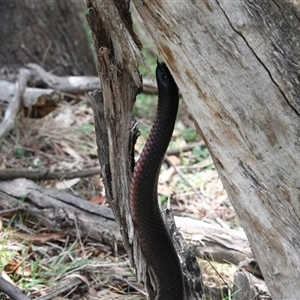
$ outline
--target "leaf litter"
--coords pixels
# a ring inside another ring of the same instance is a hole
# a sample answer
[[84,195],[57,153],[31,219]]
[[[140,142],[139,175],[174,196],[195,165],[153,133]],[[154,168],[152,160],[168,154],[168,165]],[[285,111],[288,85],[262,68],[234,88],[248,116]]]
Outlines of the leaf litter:
[[[62,299],[146,299],[143,286],[137,283],[126,255],[116,251],[112,253],[111,246],[93,243],[84,237],[70,237],[67,233],[59,233],[53,228],[42,228],[23,215],[17,216],[3,217],[1,221],[1,265],[2,275],[9,278],[32,298],[45,300],[49,294]],[[58,109],[39,119],[20,116],[15,127],[0,145],[0,169],[25,168],[31,169],[48,168],[52,171],[62,171],[69,172],[98,166],[93,114],[86,96],[76,101],[63,101]],[[207,150],[193,128],[193,122],[185,105],[181,102],[180,107],[181,115],[178,119],[169,150],[178,154],[167,156],[162,168],[159,181],[158,192],[162,206],[170,205],[175,214],[216,223],[216,217],[229,227],[238,227],[238,221]],[[39,183],[46,187],[66,190],[100,205],[106,205],[104,188],[99,174],[86,178],[77,178],[70,180],[46,180]],[[201,260],[203,276],[205,284],[221,287],[223,283],[210,266]],[[138,139],[135,149],[140,153],[147,136],[142,131],[142,136]],[[138,119],[145,132],[149,132],[151,123],[142,116]],[[228,271],[228,265],[224,271],[218,271],[230,281],[232,270]],[[194,145],[187,151],[180,150],[188,147]],[[55,294],[60,288],[63,292]],[[72,288],[64,290],[67,285]],[[79,278],[81,283],[77,289]]]

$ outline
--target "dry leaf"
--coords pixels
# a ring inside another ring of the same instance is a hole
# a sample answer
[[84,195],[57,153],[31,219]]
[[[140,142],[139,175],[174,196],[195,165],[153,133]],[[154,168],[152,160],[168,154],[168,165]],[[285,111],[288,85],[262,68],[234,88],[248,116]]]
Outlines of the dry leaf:
[[89,288],[90,284],[90,283],[87,277],[83,275],[77,274],[69,274],[71,275],[67,276],[67,278],[71,278],[75,277],[78,278],[84,282]]
[[75,159],[75,161],[79,162],[82,161],[82,158],[74,148],[70,147],[67,143],[63,142],[61,142],[62,147],[65,153],[66,153]]
[[4,268],[5,272],[9,274],[14,272],[15,269],[20,265],[20,261],[17,261],[17,260],[13,258],[14,259],[12,259],[7,263],[6,264]]
[[102,203],[106,202],[106,197],[100,196],[96,196],[91,198],[90,198],[89,202],[96,204],[104,204]]
[[98,295],[96,290],[94,288],[90,287],[88,291],[88,295],[92,297],[97,298]]
[[170,156],[168,156],[168,158],[173,165],[176,166],[180,166],[181,164],[181,160],[178,156],[172,155]]
[[159,184],[162,184],[168,182],[174,173],[174,168],[170,167],[172,168],[168,168],[168,169],[161,172],[159,178]]
[[16,269],[14,273],[21,276],[25,276],[27,277],[31,276],[32,272],[31,265],[29,264],[26,265],[24,269],[23,263],[22,265],[21,265]]
[[172,193],[172,190],[168,185],[164,184],[159,184],[158,187],[157,191],[159,195],[162,195],[170,197]]

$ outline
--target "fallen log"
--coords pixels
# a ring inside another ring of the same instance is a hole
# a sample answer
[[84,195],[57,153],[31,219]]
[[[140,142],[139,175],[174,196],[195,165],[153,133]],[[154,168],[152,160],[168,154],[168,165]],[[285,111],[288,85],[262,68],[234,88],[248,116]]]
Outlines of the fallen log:
[[[0,181],[0,217],[10,217],[18,213],[26,213],[37,220],[40,224],[75,237],[79,234],[94,242],[101,243],[111,247],[112,251],[124,252],[123,241],[119,229],[112,212],[110,208],[91,203],[82,198],[71,195],[67,193],[41,187],[32,181],[25,179],[17,179],[9,181]],[[246,277],[245,273],[249,274],[253,273],[259,276],[256,269],[251,250],[246,236],[242,230],[225,229],[220,226],[185,217],[175,217],[176,224],[188,243],[190,249],[194,252],[196,256],[202,259],[207,259],[221,263],[230,263],[238,266],[247,272],[243,271],[236,274],[236,288],[241,292],[237,295],[242,295],[251,288],[251,293],[255,292],[257,299],[269,299],[267,290],[263,290],[263,298],[260,297],[261,293],[258,289],[257,284],[250,286],[249,284],[241,290],[240,286]],[[205,292],[210,294],[212,289],[205,287]],[[264,280],[259,280],[260,287]]]
[[[15,179],[17,180],[5,181],[0,182],[0,209],[4,212],[13,208],[20,207],[20,212],[24,212],[24,209],[45,226],[59,230],[66,231],[71,235],[75,236],[79,233],[74,225],[76,223],[81,236],[85,236],[93,240],[123,249],[122,239],[117,224],[110,208],[91,203],[79,197],[74,196],[64,192],[44,188],[39,186],[32,181],[25,179]],[[204,259],[209,259],[221,263],[230,263],[237,265],[242,261],[253,257],[246,236],[243,231],[230,229],[225,229],[218,225],[215,225],[185,217],[175,217],[176,224],[195,253],[197,257]],[[19,203],[22,198],[22,204]]]
[[4,210],[20,206],[24,211],[24,206],[29,214],[40,222],[45,226],[61,231],[66,231],[69,235],[76,236],[79,230],[80,234],[101,243],[109,245],[116,250],[118,246],[123,248],[120,232],[113,215],[109,208],[95,205],[81,198],[62,192],[40,187],[32,181],[24,179],[16,179],[16,180],[0,182],[0,208]]

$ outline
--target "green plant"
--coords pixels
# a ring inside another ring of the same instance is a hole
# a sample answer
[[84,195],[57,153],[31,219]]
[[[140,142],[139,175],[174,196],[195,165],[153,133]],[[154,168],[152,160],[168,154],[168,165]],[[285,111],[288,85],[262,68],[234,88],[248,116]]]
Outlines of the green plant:
[[199,141],[199,136],[194,128],[188,127],[183,130],[182,135],[184,139],[187,143],[190,142],[194,142]]
[[208,149],[205,147],[195,146],[197,147],[194,147],[193,151],[193,155],[196,159],[196,160],[200,162],[207,158],[210,154]]
[[19,147],[15,149],[15,157],[18,159],[22,159],[26,157],[27,155],[27,151],[26,149],[22,147]]
[[91,133],[95,132],[95,126],[92,124],[82,124],[81,126],[75,129],[75,131],[80,132]]

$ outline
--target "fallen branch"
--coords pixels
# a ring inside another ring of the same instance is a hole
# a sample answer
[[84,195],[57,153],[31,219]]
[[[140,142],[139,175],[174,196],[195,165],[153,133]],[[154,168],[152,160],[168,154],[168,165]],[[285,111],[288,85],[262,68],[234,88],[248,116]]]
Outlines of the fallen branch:
[[[0,206],[6,213],[8,209],[19,207],[22,198],[22,212],[25,205],[29,213],[45,226],[63,230],[67,230],[70,235],[77,236],[78,232],[74,225],[76,221],[81,236],[87,236],[94,241],[100,241],[110,246],[114,244],[123,249],[122,239],[114,217],[110,208],[105,207],[93,204],[79,197],[73,196],[64,192],[44,188],[39,186],[30,180],[22,179],[16,179],[16,180],[0,182]],[[197,257],[204,259],[210,258],[211,260],[222,263],[231,263],[238,266],[240,262],[253,257],[250,247],[244,232],[230,229],[224,229],[219,226],[185,217],[175,217],[175,221],[177,226],[188,242],[189,246],[195,253]]]
[[256,277],[249,273],[242,270],[237,272],[236,272],[234,276],[234,291],[232,299],[235,300],[253,299],[262,300],[271,300],[271,297],[267,289],[264,281]]
[[[80,178],[92,176],[100,173],[100,167],[91,168],[77,171],[64,171],[66,172],[58,171],[52,171],[49,169],[8,169],[0,170],[0,180],[11,180],[19,178],[24,178],[35,181],[40,180],[53,180],[57,179],[58,180],[67,179]],[[179,150],[169,150],[165,156],[178,155],[183,152],[187,152],[192,150],[195,146],[205,147],[203,140],[201,142],[184,147],[181,151]],[[166,156],[166,163],[170,162]]]
[[20,178],[24,178],[32,180],[53,180],[58,179],[56,180],[69,179],[87,177],[95,175],[100,173],[100,167],[94,167],[96,168],[91,168],[78,171],[68,171],[64,172],[56,171],[50,171],[50,169],[32,169],[34,170],[26,169],[10,169],[0,170],[0,180],[10,180]]
[[30,72],[26,69],[22,68],[19,72],[16,83],[15,82],[14,88],[14,92],[15,90],[14,96],[10,102],[5,113],[4,117],[0,126],[0,138],[9,130],[13,128],[15,118],[20,108],[21,100],[21,98],[23,94],[27,84],[28,78],[29,80]]
[[84,281],[77,277],[74,277],[64,281],[57,287],[54,290],[47,294],[36,299],[37,300],[48,300],[55,299],[55,297],[57,297],[63,294],[84,283],[85,283]]
[[[24,107],[29,107],[37,103],[38,99],[43,96],[47,95],[63,93],[74,94],[83,93],[95,90],[100,90],[101,86],[99,77],[93,76],[59,76],[49,73],[38,65],[32,63],[27,65],[28,71],[32,79],[36,85],[47,86],[47,88],[30,87],[26,87],[22,95],[21,95]],[[0,80],[0,103],[5,106],[10,104],[16,96],[15,84],[5,80]],[[142,93],[153,95],[157,94],[157,85],[151,80],[147,79],[143,79],[143,89]]]
[[[24,92],[21,98],[22,99],[22,103],[24,107],[29,107],[37,103],[40,97],[42,97],[46,95],[54,95],[58,94],[58,92],[52,89],[37,88],[31,87],[26,87]],[[0,103],[2,106],[6,106],[13,101],[13,99],[15,96],[16,91],[15,90],[15,84],[5,80],[0,80]]]
[[29,214],[40,222],[45,226],[66,232],[74,237],[78,235],[78,229],[82,236],[90,237],[90,239],[99,243],[104,243],[108,245],[123,248],[122,241],[118,226],[110,209],[106,207],[95,205],[81,198],[62,192],[40,187],[32,181],[24,179],[18,179],[10,181],[4,181],[0,182],[0,205],[1,209],[6,210],[11,208],[20,206],[21,201],[22,207],[26,206]]
[[[79,197],[73,196],[64,192],[44,188],[40,187],[32,181],[24,179],[17,179],[10,181],[4,181],[0,182],[0,206],[3,211],[0,211],[0,215],[11,217],[12,213],[22,213],[26,212],[38,221],[41,225],[56,229],[75,237],[79,234],[86,237],[93,242],[102,243],[111,247],[113,252],[120,250],[124,251],[123,241],[117,224],[110,208],[105,207],[93,204]],[[175,217],[175,221],[177,226],[187,242],[190,249],[194,252],[197,257],[223,263],[230,263],[243,268],[252,274],[262,275],[257,273],[257,265],[253,259],[248,259],[253,257],[248,241],[243,231],[229,229],[225,229],[219,226],[185,217]],[[23,200],[20,206],[20,199]]]
[[52,74],[48,72],[38,65],[33,63],[30,63],[25,66],[31,71],[31,73],[33,80],[37,86],[41,85],[54,90],[57,91],[74,94],[86,92],[91,91],[97,89],[101,89],[101,86],[99,77],[93,76],[59,76]]
[[245,258],[252,258],[253,256],[245,233],[241,230],[225,229],[220,226],[185,217],[174,217],[179,230],[184,233],[186,238],[198,258],[207,259],[220,263],[231,263],[237,266],[240,262],[245,260]]
[[[20,69],[19,73],[15,84],[4,80],[0,80],[0,102],[2,106],[7,106],[3,120],[0,126],[0,138],[9,130],[13,128],[15,119],[22,105],[25,107],[30,107],[36,104],[41,97],[56,95],[62,93],[75,94],[88,92],[101,89],[101,85],[99,77],[93,76],[73,76],[65,77],[52,74],[46,71],[38,65],[30,62],[25,68]],[[143,85],[143,93],[150,94],[157,94],[157,86],[150,80],[145,79]],[[27,87],[27,83],[30,79],[36,86],[46,86],[46,89]]]

